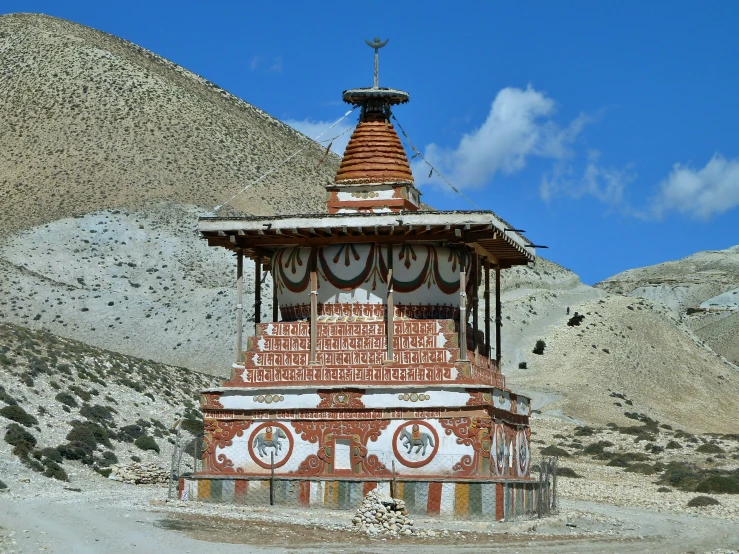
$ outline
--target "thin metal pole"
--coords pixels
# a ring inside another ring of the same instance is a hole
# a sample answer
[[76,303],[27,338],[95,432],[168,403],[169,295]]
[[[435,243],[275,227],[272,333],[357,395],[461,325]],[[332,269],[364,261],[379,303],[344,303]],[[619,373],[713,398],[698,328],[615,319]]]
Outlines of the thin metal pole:
[[[261,258],[257,257],[255,260],[255,317],[254,315],[255,326],[261,322],[261,308],[262,304],[261,295],[261,275],[262,269]],[[256,332],[256,326],[255,328],[255,334]]]
[[270,495],[270,506],[274,505],[274,449],[271,452],[271,468],[270,489],[269,491]]
[[279,310],[278,293],[278,289],[276,279],[276,272],[274,266],[272,269],[273,292],[272,299],[272,321],[276,323],[279,319]]
[[501,372],[501,361],[502,357],[501,346],[501,335],[502,317],[501,306],[500,265],[497,263],[495,270],[496,292],[496,357],[497,371]]
[[484,260],[485,280],[484,300],[485,302],[485,356],[490,359],[491,344],[490,327],[490,316],[491,318],[490,309],[490,262],[487,258]]
[[396,475],[395,464],[395,460],[392,460],[392,483],[391,498],[395,498],[396,497],[397,485]]
[[243,325],[243,251],[239,248],[237,251],[237,295],[236,318],[236,363],[240,363],[243,359],[242,341]]
[[478,353],[478,334],[479,318],[478,314],[479,300],[478,288],[479,290],[479,256],[475,253],[472,259],[473,264],[472,267],[473,295],[472,299],[473,317],[473,336],[472,341],[473,345],[472,349],[476,357]]
[[393,281],[393,246],[388,244],[388,271],[386,279],[387,281],[387,319],[386,329],[387,351],[387,361],[390,362],[394,361],[394,352],[393,348],[394,336],[394,306]]
[[459,336],[460,360],[467,360],[467,350],[466,327],[467,323],[466,310],[466,254],[465,249],[467,248],[463,245],[460,249],[460,296],[459,319]]
[[317,337],[317,282],[316,259],[316,249],[313,247],[310,258],[310,281],[311,289],[310,296],[311,300],[310,339],[310,354],[309,363],[313,364],[317,363],[316,355]]

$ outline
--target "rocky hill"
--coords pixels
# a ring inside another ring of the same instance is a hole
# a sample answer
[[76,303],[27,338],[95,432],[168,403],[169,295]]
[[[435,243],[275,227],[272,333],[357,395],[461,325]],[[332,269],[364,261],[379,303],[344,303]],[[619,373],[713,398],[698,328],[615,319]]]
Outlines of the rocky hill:
[[149,51],[111,35],[67,21],[36,14],[0,15],[0,87],[3,92],[0,110],[0,230],[25,228],[72,216],[115,207],[140,207],[150,200],[167,200],[211,209],[306,145],[307,149],[233,202],[234,208],[258,214],[314,212],[322,210],[325,192],[321,185],[334,176],[339,159],[332,154],[319,166],[325,150],[288,126],[210,82]]
[[[185,428],[196,432],[202,426],[198,402],[200,389],[217,384],[212,377],[184,369],[122,355],[43,332],[0,323],[0,429],[2,433],[0,444],[0,475],[8,486],[19,486],[18,482],[41,482],[40,473],[51,478],[45,486],[61,488],[67,480],[78,486],[87,484],[95,471],[107,478],[114,464],[145,463],[168,470],[177,434],[171,429],[176,420],[183,419]],[[190,459],[184,461],[192,467]]]
[[625,271],[594,285],[605,291],[644,298],[663,304],[673,310],[698,337],[735,364],[739,364],[739,343],[736,339],[739,335],[739,245],[725,250],[700,252],[682,259]]

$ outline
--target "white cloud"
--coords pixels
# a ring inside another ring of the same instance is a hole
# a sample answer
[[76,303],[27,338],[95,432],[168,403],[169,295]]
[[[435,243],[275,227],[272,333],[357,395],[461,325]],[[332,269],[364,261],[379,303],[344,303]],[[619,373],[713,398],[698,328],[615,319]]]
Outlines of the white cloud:
[[[570,147],[590,118],[582,114],[565,128],[558,126],[551,118],[555,110],[555,101],[529,86],[525,90],[509,87],[500,91],[493,101],[487,118],[480,128],[463,136],[456,148],[446,148],[433,144],[427,146],[423,156],[458,187],[482,187],[499,172],[508,174],[524,169],[528,157],[536,156],[554,159],[564,159],[572,154]],[[418,184],[427,183],[428,167],[420,161],[412,165]]]
[[556,196],[566,196],[577,199],[587,195],[595,198],[606,204],[614,206],[625,206],[624,191],[628,185],[635,180],[636,175],[630,165],[621,169],[603,166],[600,162],[600,153],[596,150],[589,150],[587,164],[581,176],[576,176],[572,166],[562,163],[556,165],[551,174],[544,176],[540,187],[540,196],[547,204]]
[[325,130],[326,133],[317,140],[323,145],[328,146],[331,142],[331,151],[342,157],[355,125],[346,119],[342,121],[334,127],[326,131],[331,125],[334,121],[296,120],[288,119],[283,122],[312,139],[314,139]]
[[717,152],[702,169],[695,170],[676,163],[669,176],[660,185],[659,193],[651,200],[651,216],[660,218],[665,212],[672,210],[706,220],[739,206],[739,158],[728,160]]
[[276,57],[273,62],[271,66],[269,68],[269,72],[274,73],[282,73],[283,69],[282,64],[282,58],[280,57]]
[[257,69],[261,61],[261,57],[257,55],[255,55],[250,59],[249,66],[252,71]]

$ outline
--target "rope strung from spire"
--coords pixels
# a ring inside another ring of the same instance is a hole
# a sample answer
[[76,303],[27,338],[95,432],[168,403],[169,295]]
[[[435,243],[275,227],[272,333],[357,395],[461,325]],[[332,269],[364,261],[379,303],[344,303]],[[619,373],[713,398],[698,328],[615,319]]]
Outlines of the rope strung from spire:
[[411,159],[418,157],[429,166],[430,170],[428,178],[431,178],[435,172],[453,191],[459,195],[474,207],[479,210],[483,210],[479,206],[460,191],[442,174],[429,162],[415,146],[410,139],[393,113],[392,118],[398,126],[402,134],[405,138],[409,146],[414,153]]
[[[215,214],[224,207],[232,202],[236,198],[247,190],[260,182],[268,176],[284,165],[303,151],[312,145],[312,142],[308,142],[307,144],[286,158],[280,163],[243,188],[224,203],[215,207],[213,211]],[[357,106],[347,111],[342,117],[337,120],[312,140],[316,141],[331,129],[337,125],[354,111]]]

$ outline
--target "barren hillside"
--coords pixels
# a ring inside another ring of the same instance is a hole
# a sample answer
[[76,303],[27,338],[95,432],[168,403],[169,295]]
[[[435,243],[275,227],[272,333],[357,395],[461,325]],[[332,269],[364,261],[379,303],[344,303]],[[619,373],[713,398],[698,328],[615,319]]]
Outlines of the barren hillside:
[[719,353],[735,363],[739,363],[739,260],[739,245],[725,250],[700,252],[679,260],[626,271],[606,279],[594,286],[610,292],[645,298],[666,305],[676,313],[694,333]]
[[661,305],[643,299],[610,295],[583,301],[571,306],[572,311],[584,316],[579,325],[568,326],[570,318],[563,313],[559,320],[541,331],[539,338],[545,342],[543,355],[533,354],[535,341],[529,342],[524,369],[512,364],[506,367],[507,383],[514,388],[520,387],[533,393],[546,412],[583,422],[602,425],[612,422],[621,425],[628,423],[627,412],[645,414],[653,419],[695,432],[735,432],[739,414],[739,371],[680,327],[677,317]]
[[[201,426],[198,402],[200,389],[216,384],[212,377],[183,369],[122,355],[56,336],[46,332],[0,323],[0,436],[0,474],[9,486],[22,486],[18,483],[45,481],[45,487],[62,489],[68,479],[74,486],[88,488],[95,471],[107,477],[112,464],[151,463],[168,469],[175,440],[171,429],[176,419],[186,418],[185,428],[195,430]],[[53,479],[41,480],[39,473]]]
[[14,14],[0,17],[0,87],[3,92],[0,102],[0,229],[18,229],[107,208],[141,206],[148,201],[164,199],[197,206],[209,210],[307,144],[307,149],[258,185],[241,195],[233,204],[236,209],[260,214],[320,211],[325,194],[321,185],[334,175],[339,160],[334,154],[318,167],[325,150],[293,129],[199,76],[136,45],[100,31],[44,15]]

